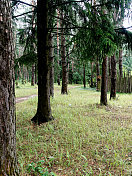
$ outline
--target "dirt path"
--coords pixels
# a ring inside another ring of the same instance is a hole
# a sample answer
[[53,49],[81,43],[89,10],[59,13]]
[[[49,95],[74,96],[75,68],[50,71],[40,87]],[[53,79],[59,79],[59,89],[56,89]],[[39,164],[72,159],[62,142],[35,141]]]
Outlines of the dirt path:
[[[16,103],[19,103],[29,99],[30,98],[36,97],[38,95],[36,94],[27,96],[23,97],[20,97],[16,98]],[[68,89],[68,90],[73,89],[77,87],[81,87],[79,86],[74,86],[69,88]]]
[[30,98],[36,97],[38,95],[34,94],[36,95],[32,95],[23,97],[16,98],[16,103],[19,103],[29,99]]

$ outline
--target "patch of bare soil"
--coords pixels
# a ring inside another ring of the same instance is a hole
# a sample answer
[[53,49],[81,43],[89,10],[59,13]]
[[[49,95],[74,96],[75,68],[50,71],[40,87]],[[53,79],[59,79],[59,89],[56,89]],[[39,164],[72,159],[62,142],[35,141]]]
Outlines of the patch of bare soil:
[[19,103],[29,99],[30,98],[36,97],[38,95],[31,95],[29,96],[28,96],[16,98],[16,103]]

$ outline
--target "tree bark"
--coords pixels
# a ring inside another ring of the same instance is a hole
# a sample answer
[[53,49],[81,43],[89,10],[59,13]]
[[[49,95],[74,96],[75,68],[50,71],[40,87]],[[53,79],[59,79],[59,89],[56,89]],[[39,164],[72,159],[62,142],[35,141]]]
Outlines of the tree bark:
[[101,105],[107,105],[107,57],[106,55],[103,59],[102,68],[102,76],[101,91],[101,100],[100,101]]
[[19,175],[17,166],[16,149],[16,127],[15,108],[15,90],[14,92],[15,86],[14,65],[14,55],[13,38],[11,22],[11,13],[10,2],[7,0],[1,0],[0,3],[0,42],[0,94],[0,175],[3,176],[15,176]]
[[54,55],[53,42],[53,37],[50,33],[49,36],[49,55],[50,69],[50,96],[54,97],[54,58],[53,53]]
[[49,79],[49,73],[50,73],[48,50],[48,11],[48,0],[42,1],[44,0],[38,0],[37,5],[37,28],[38,44],[37,48],[38,60],[38,104],[37,111],[36,115],[30,120],[37,124],[41,124],[42,123],[47,122],[53,119],[52,115],[51,114],[50,98]]
[[111,87],[110,96],[110,100],[111,98],[115,99],[116,97],[116,61],[115,56],[114,54],[111,58]]
[[99,62],[97,57],[96,66],[96,75],[97,73],[96,78],[97,76],[96,80],[97,84],[96,85],[96,90],[99,91],[100,89],[101,78],[100,75]]
[[111,87],[111,57],[109,57],[108,60],[108,82],[107,86],[108,84],[107,91],[109,91],[110,93]]
[[[58,72],[57,78],[57,82],[59,86],[60,84],[60,69],[59,56],[59,33],[58,35],[59,31],[58,29],[59,27],[59,21],[57,18],[57,49],[58,63],[58,69],[57,74]],[[58,17],[59,19],[59,14],[60,16],[59,11],[58,9],[57,14],[58,12]]]
[[[61,53],[62,67],[62,84],[61,93],[63,94],[67,94],[68,93],[67,90],[67,67],[66,56],[65,51],[66,53],[65,48],[65,38],[63,34],[64,32],[64,28],[63,30],[62,28],[61,35]],[[61,17],[63,20],[63,12],[61,12]],[[61,21],[61,27],[63,28],[63,21]]]
[[123,75],[122,68],[122,52],[124,51],[120,50],[119,51],[119,92],[122,92],[121,88],[122,84],[122,79]]

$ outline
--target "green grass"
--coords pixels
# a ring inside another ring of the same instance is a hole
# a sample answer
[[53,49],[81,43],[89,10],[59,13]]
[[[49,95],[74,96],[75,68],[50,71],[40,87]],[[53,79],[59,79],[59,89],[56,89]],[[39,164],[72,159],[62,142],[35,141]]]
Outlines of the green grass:
[[18,84],[15,88],[15,94],[17,98],[19,97],[23,97],[32,95],[37,94],[37,85],[33,86],[31,86],[31,83],[22,84],[21,82],[18,82]]
[[37,106],[37,97],[17,104],[17,150],[19,165],[22,176],[28,175],[26,168],[27,165],[33,162],[35,163],[41,160],[45,160],[43,166],[48,168],[49,172],[53,172],[60,176],[104,176],[104,175],[108,176],[131,175],[131,162],[130,157],[132,144],[130,140],[131,139],[132,105],[132,94],[118,94],[116,100],[109,101],[107,107],[101,106],[99,105],[100,99],[100,93],[90,89],[84,89],[80,87],[75,88],[74,85],[69,86],[69,95],[60,95],[61,90],[59,86],[55,86],[55,97],[51,101],[52,113],[55,119],[56,120],[34,127],[30,120],[35,114]]

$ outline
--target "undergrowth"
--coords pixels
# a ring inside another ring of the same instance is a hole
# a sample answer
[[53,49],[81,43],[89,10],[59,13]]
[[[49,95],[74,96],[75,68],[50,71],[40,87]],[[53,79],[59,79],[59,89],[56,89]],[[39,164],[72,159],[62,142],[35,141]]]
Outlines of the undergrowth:
[[44,161],[40,167],[45,168],[48,173],[52,172],[59,176],[108,176],[131,175],[131,148],[132,144],[130,140],[131,132],[131,126],[132,118],[131,120],[132,108],[132,94],[119,94],[117,99],[109,101],[107,106],[99,106],[100,98],[100,93],[89,89],[75,88],[73,84],[68,92],[68,95],[61,95],[60,87],[55,86],[55,97],[51,100],[52,114],[56,120],[54,120],[39,126],[34,126],[30,121],[36,112],[37,104],[37,97],[17,104],[17,151],[20,170],[22,176],[31,175],[27,170],[27,166],[32,164],[36,165],[40,161]]

